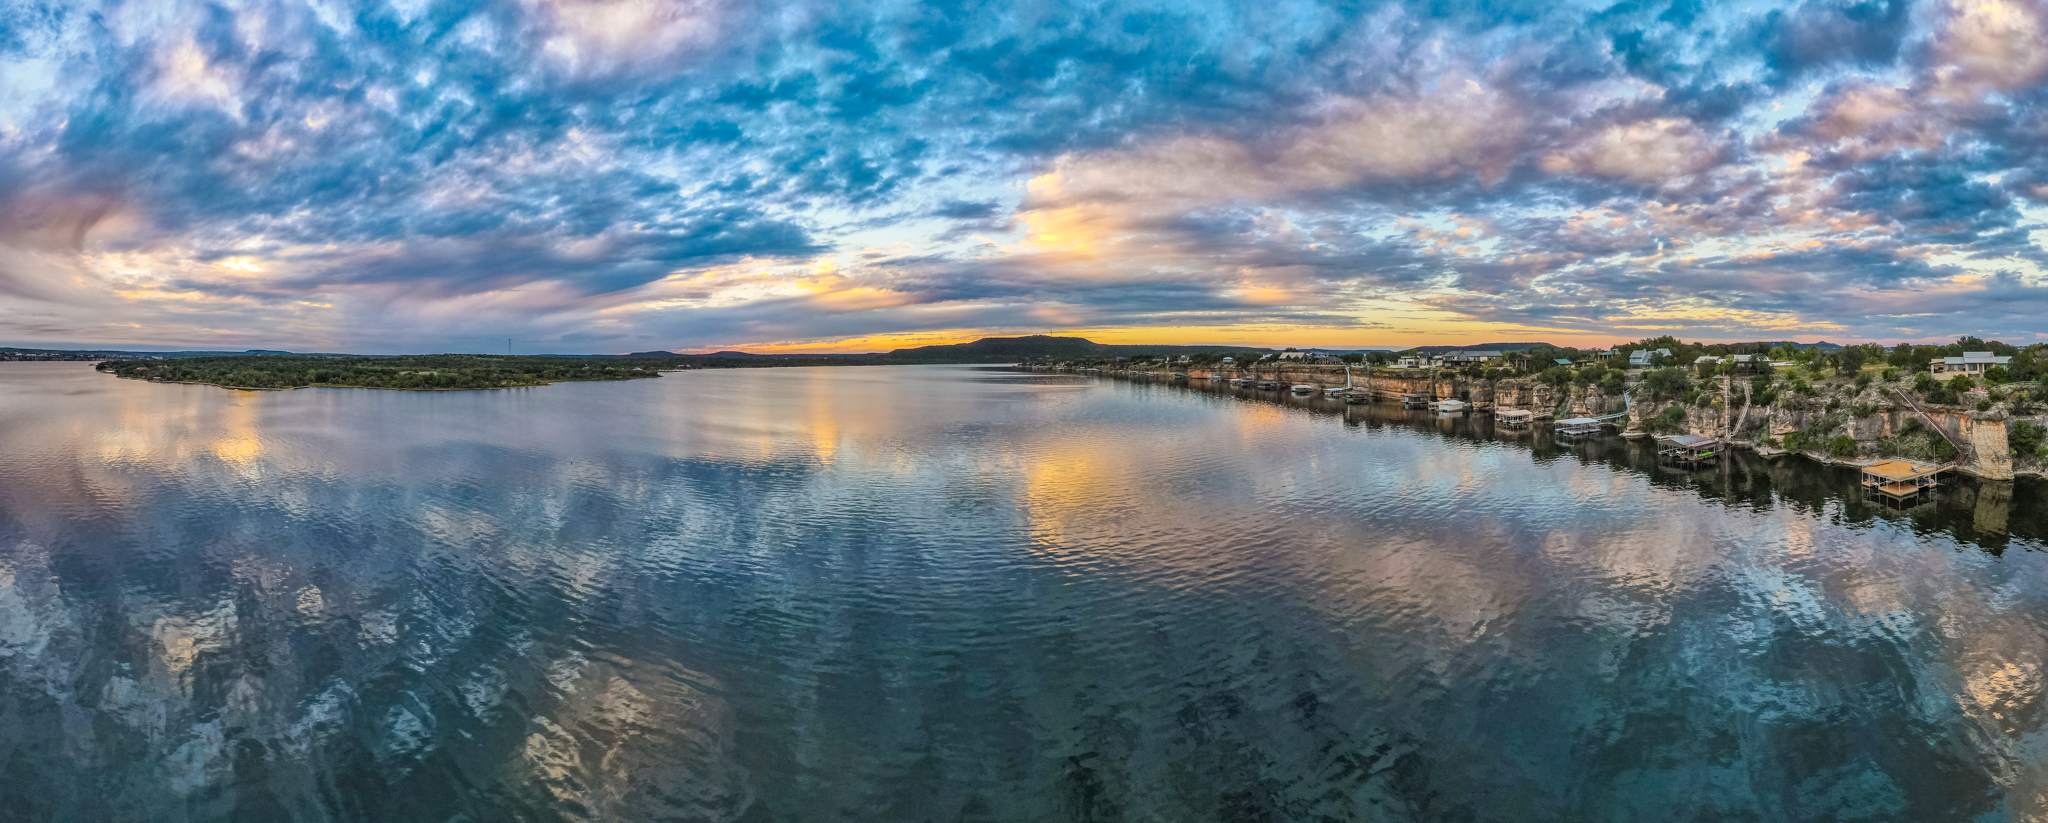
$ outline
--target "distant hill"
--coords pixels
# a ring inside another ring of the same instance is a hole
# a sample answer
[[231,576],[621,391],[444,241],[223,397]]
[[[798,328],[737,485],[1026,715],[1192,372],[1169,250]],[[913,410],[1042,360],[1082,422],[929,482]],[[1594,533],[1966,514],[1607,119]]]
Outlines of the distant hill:
[[1777,341],[1757,344],[1767,348],[1774,347],[1796,348],[1801,349],[1811,348],[1823,351],[1834,351],[1842,349],[1843,345],[1822,341],[1811,343],[1801,343],[1790,341]]
[[1232,346],[1117,344],[1101,344],[1083,338],[1033,335],[1020,337],[989,337],[965,343],[898,349],[878,356],[879,362],[903,364],[976,363],[1012,363],[1027,359],[1049,358],[1057,360],[1097,357],[1197,354],[1207,352],[1249,352],[1264,354],[1275,350]]
[[1449,351],[1465,350],[1510,352],[1511,351],[1525,351],[1539,347],[1561,348],[1551,344],[1540,342],[1513,342],[1511,343],[1485,343],[1450,345],[1437,345],[1417,347],[1413,350],[1427,354],[1438,354]]
[[[0,347],[0,359],[60,359],[83,360],[112,359],[181,359],[203,357],[242,356],[295,356],[294,352],[275,350],[245,350],[241,351],[205,350],[158,352],[103,349],[59,350],[7,347]],[[331,357],[354,357],[358,355],[330,354],[308,354],[298,356]]]

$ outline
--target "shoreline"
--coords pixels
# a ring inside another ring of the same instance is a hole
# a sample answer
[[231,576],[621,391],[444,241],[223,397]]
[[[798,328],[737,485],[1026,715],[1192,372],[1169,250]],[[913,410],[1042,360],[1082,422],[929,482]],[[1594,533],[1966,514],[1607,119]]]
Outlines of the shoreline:
[[378,386],[358,386],[327,384],[314,384],[286,387],[242,387],[195,381],[166,380],[113,374],[118,379],[126,379],[161,385],[192,385],[205,386],[235,391],[258,391],[281,392],[305,389],[351,389],[420,392],[443,392],[490,391],[537,388],[572,382],[597,383],[615,383],[646,379],[651,377],[639,377],[599,380],[566,380],[508,386],[495,386],[456,388],[409,388]]

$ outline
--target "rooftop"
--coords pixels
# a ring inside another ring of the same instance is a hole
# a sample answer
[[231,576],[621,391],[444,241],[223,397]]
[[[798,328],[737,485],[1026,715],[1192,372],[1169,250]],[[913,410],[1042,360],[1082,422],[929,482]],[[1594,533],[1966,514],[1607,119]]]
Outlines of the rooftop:
[[1942,470],[1944,467],[1925,464],[1899,459],[1888,459],[1869,464],[1862,469],[1864,473],[1895,482],[1912,480],[1932,475]]

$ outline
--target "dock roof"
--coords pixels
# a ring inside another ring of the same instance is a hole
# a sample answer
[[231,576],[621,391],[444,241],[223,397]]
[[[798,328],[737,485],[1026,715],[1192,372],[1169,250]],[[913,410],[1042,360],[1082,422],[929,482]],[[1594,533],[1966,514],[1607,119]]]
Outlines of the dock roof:
[[1687,434],[1665,436],[1657,438],[1679,447],[1689,448],[1707,445],[1717,442],[1718,438]]
[[1942,466],[1923,464],[1901,459],[1888,459],[1875,462],[1864,467],[1862,472],[1896,482],[1906,481],[1933,475],[1944,469]]

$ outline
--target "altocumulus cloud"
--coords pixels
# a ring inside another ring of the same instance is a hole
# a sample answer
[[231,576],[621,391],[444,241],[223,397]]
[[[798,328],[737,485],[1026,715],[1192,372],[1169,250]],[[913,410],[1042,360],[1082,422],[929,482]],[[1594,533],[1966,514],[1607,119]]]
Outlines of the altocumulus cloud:
[[1598,340],[1669,332],[1710,339],[1822,333],[1835,338],[1920,339],[1966,333],[2028,340],[2048,332],[2038,217],[2048,176],[2048,7],[2009,0],[1704,3],[967,3],[606,0],[53,3],[0,0],[0,339],[11,343],[266,346],[375,351],[538,349],[599,351],[739,346],[864,348],[977,334],[1071,329],[1131,338],[1363,344],[1506,333]]

